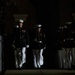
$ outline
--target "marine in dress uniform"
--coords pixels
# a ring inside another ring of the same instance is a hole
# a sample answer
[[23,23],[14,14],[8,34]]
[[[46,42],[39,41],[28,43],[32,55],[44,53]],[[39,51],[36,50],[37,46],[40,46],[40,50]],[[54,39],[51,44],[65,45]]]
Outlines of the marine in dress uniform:
[[24,63],[26,63],[26,48],[29,48],[29,36],[27,30],[23,29],[23,24],[24,20],[20,19],[19,21],[19,25],[16,25],[13,30],[13,45],[14,43],[13,47],[15,48],[15,59],[16,63],[15,61],[16,67],[17,68],[22,68]]
[[40,67],[44,64],[43,51],[45,48],[46,50],[46,37],[41,27],[43,26],[40,24],[38,24],[36,28],[33,30],[33,34],[32,39],[33,37],[32,42],[32,47],[33,51],[34,63],[34,67],[37,68],[42,68]]

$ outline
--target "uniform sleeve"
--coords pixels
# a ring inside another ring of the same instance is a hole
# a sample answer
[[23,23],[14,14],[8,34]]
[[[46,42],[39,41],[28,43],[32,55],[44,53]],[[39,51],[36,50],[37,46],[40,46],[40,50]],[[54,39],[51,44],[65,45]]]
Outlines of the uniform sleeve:
[[44,40],[43,38],[44,47],[46,47],[46,35],[44,33],[43,36]]
[[15,44],[16,32],[16,28],[13,28],[12,39],[13,37],[13,44]]
[[29,45],[29,33],[30,32],[26,31],[26,45]]

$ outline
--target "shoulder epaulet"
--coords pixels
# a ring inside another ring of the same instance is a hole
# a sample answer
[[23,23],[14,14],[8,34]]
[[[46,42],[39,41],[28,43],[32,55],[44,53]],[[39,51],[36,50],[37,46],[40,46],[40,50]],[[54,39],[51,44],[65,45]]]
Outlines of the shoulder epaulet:
[[17,26],[16,24],[15,28],[19,28],[18,24]]

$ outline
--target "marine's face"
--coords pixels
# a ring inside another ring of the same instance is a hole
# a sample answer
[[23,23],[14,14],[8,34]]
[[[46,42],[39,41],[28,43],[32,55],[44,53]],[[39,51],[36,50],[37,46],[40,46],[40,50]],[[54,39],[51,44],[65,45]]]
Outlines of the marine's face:
[[39,26],[38,31],[41,31],[41,28]]
[[23,23],[21,22],[19,24],[21,28],[23,25]]

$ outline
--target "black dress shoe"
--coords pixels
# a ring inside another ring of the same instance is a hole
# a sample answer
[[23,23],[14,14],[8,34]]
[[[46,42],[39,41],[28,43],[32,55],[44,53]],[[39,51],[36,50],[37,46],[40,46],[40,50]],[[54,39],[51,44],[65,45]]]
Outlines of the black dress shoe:
[[22,67],[17,68],[20,70],[22,70]]

